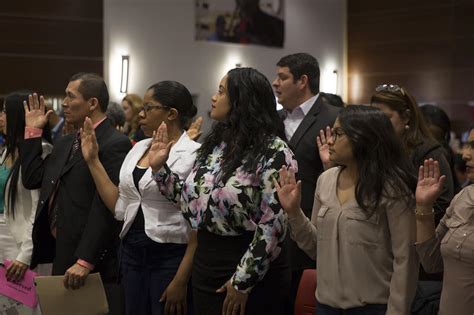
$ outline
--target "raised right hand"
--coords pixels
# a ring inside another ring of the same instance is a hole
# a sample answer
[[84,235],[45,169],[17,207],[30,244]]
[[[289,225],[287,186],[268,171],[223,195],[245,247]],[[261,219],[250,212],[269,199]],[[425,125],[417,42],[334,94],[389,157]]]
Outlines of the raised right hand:
[[153,139],[149,150],[148,157],[150,166],[155,173],[162,168],[165,164],[168,158],[171,147],[174,143],[173,141],[169,141],[168,136],[167,127],[163,121],[157,130],[153,132]]
[[38,96],[35,92],[33,95],[29,95],[28,102],[24,101],[25,119],[25,126],[30,127],[42,129],[47,124],[49,115],[54,111],[50,110],[45,113],[45,104],[43,95],[38,98]]
[[279,183],[273,178],[274,185],[275,185],[280,203],[283,209],[289,217],[296,216],[300,208],[301,200],[301,181],[296,182],[295,173],[292,167],[288,168],[284,166],[279,170]]
[[331,127],[327,126],[325,130],[320,129],[320,134],[316,139],[319,154],[321,162],[322,162],[324,170],[326,170],[331,167],[333,166],[332,162],[330,161],[329,146],[327,141],[332,137],[332,132]]
[[81,145],[81,149],[83,156],[84,160],[88,163],[98,158],[98,153],[99,149],[92,123],[91,119],[88,117],[86,117],[84,123],[83,128],[80,129]]
[[416,198],[417,209],[420,208],[424,209],[426,211],[432,209],[435,201],[441,193],[446,176],[444,175],[440,176],[440,170],[438,161],[432,159],[428,159],[430,160],[425,160],[423,165],[419,169],[419,173],[415,196]]

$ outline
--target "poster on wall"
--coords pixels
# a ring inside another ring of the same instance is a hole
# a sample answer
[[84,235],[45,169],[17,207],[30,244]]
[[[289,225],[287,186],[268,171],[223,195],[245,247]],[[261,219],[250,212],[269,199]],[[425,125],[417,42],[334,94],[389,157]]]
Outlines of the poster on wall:
[[278,47],[283,47],[284,41],[284,0],[195,0],[196,8],[196,29],[195,36],[196,40],[260,45]]

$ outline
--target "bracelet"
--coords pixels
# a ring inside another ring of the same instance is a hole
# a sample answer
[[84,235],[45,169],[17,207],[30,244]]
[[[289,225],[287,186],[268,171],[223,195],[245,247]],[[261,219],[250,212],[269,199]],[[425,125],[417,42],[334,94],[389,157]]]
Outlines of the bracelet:
[[434,215],[434,209],[432,208],[431,212],[424,212],[420,211],[417,209],[415,210],[415,214],[416,218],[421,218],[419,219],[425,218],[429,216]]

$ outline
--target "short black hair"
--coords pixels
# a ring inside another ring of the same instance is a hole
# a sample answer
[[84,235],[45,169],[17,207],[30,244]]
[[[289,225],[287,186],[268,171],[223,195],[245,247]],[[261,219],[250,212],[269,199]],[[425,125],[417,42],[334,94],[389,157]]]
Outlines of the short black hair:
[[74,74],[70,79],[69,82],[80,80],[80,84],[78,90],[86,101],[92,98],[97,98],[101,110],[104,114],[107,110],[107,107],[109,103],[109,95],[106,83],[102,77],[96,74],[92,73],[86,73],[82,72]]
[[302,75],[307,75],[310,89],[313,94],[318,94],[320,87],[320,71],[319,64],[316,58],[306,53],[297,53],[289,55],[283,57],[278,61],[277,66],[282,67],[288,67],[290,72],[293,76],[295,81],[301,78]]

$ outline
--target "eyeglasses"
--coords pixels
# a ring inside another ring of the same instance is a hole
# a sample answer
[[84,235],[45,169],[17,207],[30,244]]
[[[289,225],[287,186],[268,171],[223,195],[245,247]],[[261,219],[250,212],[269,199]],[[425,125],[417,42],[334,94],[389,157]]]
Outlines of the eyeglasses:
[[143,105],[143,109],[146,114],[148,112],[155,108],[161,109],[168,110],[171,108],[167,106],[158,105],[147,103]]
[[342,136],[346,134],[341,130],[343,129],[338,128],[334,128],[332,134],[332,140],[334,144],[337,140],[337,138]]
[[381,92],[385,91],[395,93],[400,93],[404,96],[405,96],[405,92],[402,87],[392,84],[383,84],[378,86],[377,86],[375,90],[377,92]]
[[470,141],[466,142],[463,146],[463,149],[474,149],[474,141]]

